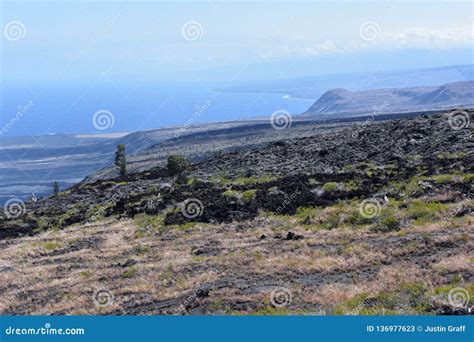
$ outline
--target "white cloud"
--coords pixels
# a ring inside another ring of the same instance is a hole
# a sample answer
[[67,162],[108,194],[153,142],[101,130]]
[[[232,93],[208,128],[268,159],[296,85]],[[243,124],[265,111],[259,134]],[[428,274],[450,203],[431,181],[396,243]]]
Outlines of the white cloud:
[[452,26],[444,30],[422,27],[412,27],[393,32],[385,31],[383,25],[377,25],[377,32],[374,32],[375,38],[369,40],[362,37],[362,32],[356,38],[348,39],[331,39],[319,40],[299,34],[285,39],[280,37],[266,42],[259,48],[260,56],[263,50],[265,57],[270,59],[277,58],[299,57],[325,55],[347,53],[353,53],[361,51],[390,50],[400,50],[408,48],[439,49],[446,49],[460,47],[468,47],[474,45],[474,37],[471,25],[464,25]]
[[381,41],[385,43],[393,43],[395,44],[394,48],[414,47],[427,48],[446,48],[464,46],[470,46],[474,43],[473,26],[471,25],[460,25],[451,27],[445,30],[441,30],[418,27],[409,28],[399,32],[384,34],[381,35]]

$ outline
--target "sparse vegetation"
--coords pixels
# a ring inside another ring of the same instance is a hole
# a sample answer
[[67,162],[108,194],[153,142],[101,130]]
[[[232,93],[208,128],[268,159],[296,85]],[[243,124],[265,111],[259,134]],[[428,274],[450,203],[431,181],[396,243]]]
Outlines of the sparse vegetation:
[[[445,300],[451,289],[460,287],[472,292],[471,269],[474,262],[470,251],[474,221],[471,183],[473,179],[471,155],[446,154],[444,136],[434,131],[433,148],[407,142],[403,120],[387,131],[375,125],[364,128],[372,131],[375,142],[354,141],[341,147],[326,138],[306,138],[294,144],[289,140],[274,147],[261,147],[240,159],[240,152],[221,155],[191,166],[179,156],[170,156],[167,168],[158,165],[152,170],[127,175],[124,180],[99,180],[63,191],[56,199],[46,198],[36,203],[27,203],[27,213],[21,218],[6,220],[0,215],[1,223],[8,225],[0,233],[14,231],[6,240],[0,239],[3,260],[12,260],[12,268],[22,271],[2,273],[8,284],[0,299],[1,314],[56,314],[60,313],[153,315],[168,314],[181,306],[191,296],[198,297],[187,309],[188,314],[351,314],[422,314],[427,315],[460,313]],[[100,309],[91,302],[91,291],[99,285],[114,292],[114,304]],[[269,295],[278,287],[290,289],[292,304],[282,308],[273,308]],[[345,149],[360,149],[368,154],[377,153],[376,163],[370,158],[356,158]],[[332,151],[324,156],[324,164],[312,167],[319,162],[311,155],[324,149]],[[185,215],[183,205],[192,201],[197,207]],[[392,144],[397,144],[407,154],[391,153]],[[19,237],[16,229],[30,225],[35,229],[19,232],[28,236]],[[25,290],[34,292],[37,301],[24,296]],[[373,210],[365,212],[362,204],[371,201]],[[419,135],[419,123],[409,125]],[[186,173],[186,182],[173,181]],[[382,140],[377,140],[378,134],[387,133]],[[336,139],[347,137],[334,133]]]
[[124,178],[127,172],[126,167],[125,145],[124,144],[118,144],[115,153],[115,166],[118,167],[120,176]]
[[134,223],[137,228],[135,235],[136,238],[138,238],[149,235],[153,232],[157,231],[161,233],[166,231],[168,228],[164,224],[163,219],[164,221],[163,215],[155,215],[155,216],[144,214],[139,214],[134,217]]
[[172,155],[168,157],[167,162],[167,168],[170,174],[170,175],[175,176],[180,175],[184,173],[188,170],[189,166],[189,162],[185,159],[185,157],[177,155]]
[[443,184],[459,180],[460,179],[459,175],[441,174],[440,175],[436,175],[431,177],[435,182],[439,184]]
[[442,152],[437,154],[437,158],[441,160],[449,159],[447,160],[454,159],[461,159],[467,157],[468,154],[464,152],[452,152],[454,153],[448,152]]
[[226,190],[223,194],[224,197],[233,198],[239,199],[240,200],[245,203],[249,203],[255,198],[257,190],[253,189],[249,190],[243,191],[230,190]]
[[175,177],[178,183],[191,185],[194,180],[188,181],[187,177],[190,165],[184,156],[176,155],[170,155],[167,160],[167,169],[171,177]]
[[122,272],[122,277],[125,278],[129,279],[135,277],[135,276],[137,272],[136,268],[132,267],[128,269],[123,273]]
[[338,184],[335,182],[328,182],[323,185],[323,190],[327,192],[332,192],[338,189]]
[[53,196],[55,196],[56,197],[59,193],[59,183],[56,181],[52,183],[53,191]]
[[56,241],[43,241],[35,244],[37,246],[47,251],[52,251],[56,249],[58,249],[62,247],[62,244]]

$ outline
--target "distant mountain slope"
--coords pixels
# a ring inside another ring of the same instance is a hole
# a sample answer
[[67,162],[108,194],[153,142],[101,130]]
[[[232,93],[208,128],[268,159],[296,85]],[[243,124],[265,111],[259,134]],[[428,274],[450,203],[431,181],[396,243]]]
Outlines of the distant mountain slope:
[[449,108],[459,106],[469,106],[474,104],[474,81],[467,81],[444,84],[440,86],[431,86],[404,88],[378,89],[371,90],[351,91],[344,89],[334,89],[326,92],[311,106],[305,114],[337,114],[346,113],[352,115],[370,114],[376,112],[377,114],[384,113],[395,113],[413,111],[418,111]]
[[279,93],[288,95],[298,98],[318,99],[322,95],[329,89],[343,88],[351,91],[390,88],[413,87],[428,86],[437,86],[444,83],[459,82],[474,80],[474,64],[463,65],[415,69],[349,73],[329,74],[288,79],[282,78],[266,81],[255,81],[242,83],[220,88],[221,91],[242,92]]

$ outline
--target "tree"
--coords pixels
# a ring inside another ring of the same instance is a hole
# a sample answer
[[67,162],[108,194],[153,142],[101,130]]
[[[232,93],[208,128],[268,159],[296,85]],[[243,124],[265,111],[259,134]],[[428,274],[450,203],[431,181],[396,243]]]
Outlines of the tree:
[[167,168],[170,175],[171,176],[176,177],[176,182],[179,183],[186,183],[187,179],[187,172],[189,168],[190,164],[189,163],[183,156],[175,155],[171,155],[168,157],[167,164]]
[[56,181],[55,180],[52,184],[53,188],[53,195],[56,196],[58,195],[59,191],[59,183]]
[[120,176],[123,177],[126,175],[126,162],[125,149],[125,145],[123,144],[119,144],[116,149],[115,156],[115,166],[119,167]]

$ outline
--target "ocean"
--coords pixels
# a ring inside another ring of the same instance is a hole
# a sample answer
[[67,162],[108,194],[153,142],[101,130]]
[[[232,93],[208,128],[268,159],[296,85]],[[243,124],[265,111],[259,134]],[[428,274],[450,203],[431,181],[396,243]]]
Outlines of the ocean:
[[42,84],[38,83],[28,84],[2,85],[0,121],[0,137],[41,135],[61,133],[70,134],[127,132],[179,125],[189,125],[200,123],[246,119],[255,117],[270,116],[274,111],[284,110],[292,114],[302,113],[314,103],[315,99],[295,99],[284,94],[262,93],[244,93],[215,91],[213,86],[199,85],[171,85],[155,84],[98,82],[93,84]]

